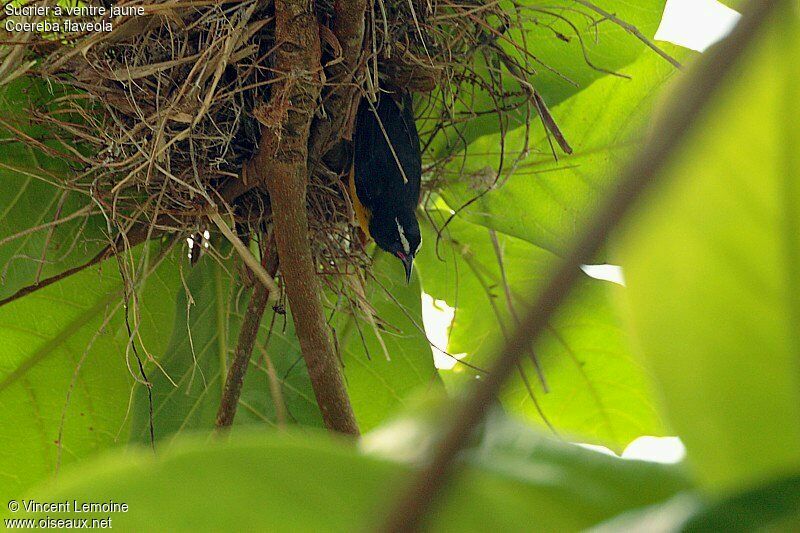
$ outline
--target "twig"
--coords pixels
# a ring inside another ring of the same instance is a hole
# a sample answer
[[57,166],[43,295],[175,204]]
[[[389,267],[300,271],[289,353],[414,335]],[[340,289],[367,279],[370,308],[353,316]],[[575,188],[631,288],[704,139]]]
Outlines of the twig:
[[[45,279],[41,280],[36,283],[23,287],[13,294],[1,300],[0,301],[0,307],[69,277],[95,265],[125,250],[130,249],[143,242],[147,239],[147,234],[146,229],[142,226],[137,226],[129,232],[126,239],[118,238],[120,249],[115,245],[108,245],[96,255],[88,261],[82,264]],[[129,242],[126,247],[124,242]]]
[[215,212],[209,215],[210,220],[214,223],[232,245],[246,265],[268,291],[269,300],[273,302],[277,301],[280,295],[280,291],[273,279],[236,234],[232,231],[228,225],[222,218],[220,214]]
[[572,154],[574,151],[563,134],[554,118],[550,112],[544,100],[538,92],[535,89],[532,94],[533,98],[533,101],[546,132],[552,134],[563,151],[567,154]]
[[0,307],[1,307],[16,300],[46,287],[61,280],[69,277],[101,262],[110,257],[111,253],[110,247],[106,247],[94,257],[85,263],[69,269],[48,278],[43,279],[36,283],[23,287],[13,294],[1,300],[0,301]]
[[228,370],[224,389],[217,414],[216,425],[218,430],[229,427],[233,422],[237,409],[245,375],[249,364],[261,321],[264,314],[269,297],[269,289],[261,284],[255,284],[240,331],[234,358]]
[[619,26],[636,37],[642,42],[656,53],[678,69],[683,69],[682,64],[675,59],[659,47],[650,39],[643,34],[634,26],[620,19],[614,15],[586,0],[572,0],[595,12]]
[[278,427],[282,429],[286,427],[287,410],[281,387],[281,383],[273,364],[270,356],[264,352],[264,359],[266,366],[270,393],[275,410]]
[[588,223],[541,291],[516,332],[498,355],[488,376],[476,386],[458,409],[452,423],[437,446],[429,463],[415,477],[404,493],[400,495],[382,527],[383,531],[398,532],[419,531],[424,518],[451,477],[453,464],[460,450],[466,446],[474,428],[482,421],[490,405],[522,356],[547,326],[549,320],[580,277],[580,265],[589,263],[639,199],[655,185],[674,152],[680,148],[693,123],[706,111],[707,106],[767,19],[778,7],[790,4],[788,0],[769,2],[750,0],[740,22],[725,42],[699,59],[693,74],[667,103],[660,126],[654,130],[659,133],[650,138],[636,155],[620,178],[619,184]]
[[[130,323],[128,314],[130,297],[127,293],[124,297],[124,318],[129,341],[138,365],[139,372],[148,393],[148,424],[151,450],[155,453],[155,437],[154,414],[154,407],[152,391],[153,386],[147,375],[141,358],[137,350]],[[129,292],[126,287],[125,293]]]
[[[510,286],[507,277],[503,257],[503,253],[495,230],[488,229],[497,261],[502,283],[507,306],[517,328],[520,323],[520,319],[514,304]],[[538,378],[545,393],[549,393],[549,388],[543,370],[536,354],[532,346],[530,347],[530,357]],[[519,364],[519,370],[533,399],[533,390],[528,384],[524,376],[522,366]]]

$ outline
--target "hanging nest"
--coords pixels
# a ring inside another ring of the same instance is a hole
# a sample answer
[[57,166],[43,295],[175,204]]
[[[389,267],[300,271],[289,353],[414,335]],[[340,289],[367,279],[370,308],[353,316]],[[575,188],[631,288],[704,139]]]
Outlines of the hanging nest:
[[[0,85],[22,76],[43,82],[47,98],[29,101],[28,120],[47,136],[40,138],[20,134],[20,140],[68,162],[73,172],[58,185],[85,194],[118,232],[111,240],[145,227],[147,238],[167,234],[183,238],[209,227],[210,206],[235,220],[235,231],[242,242],[265,241],[271,226],[270,200],[263,190],[250,188],[241,170],[257,150],[262,128],[269,126],[278,112],[270,92],[279,79],[272,65],[276,47],[273,3],[261,0],[222,3],[205,0],[157,0],[144,4],[135,0],[116,4],[122,7],[143,5],[144,15],[115,17],[93,14],[67,17],[77,22],[112,23],[113,31],[51,34],[34,32],[0,35],[7,45],[0,54]],[[496,114],[499,124],[527,123],[537,115],[548,118],[544,104],[527,81],[539,67],[533,54],[509,37],[537,14],[517,6],[471,0],[380,0],[368,5],[360,58],[348,64],[334,33],[333,0],[319,0],[315,7],[320,26],[324,85],[312,128],[324,123],[332,113],[330,95],[345,83],[372,100],[379,91],[401,88],[415,93],[426,172],[422,189],[427,197],[436,192],[445,163],[462,148],[459,130],[473,117]],[[311,173],[307,198],[313,250],[322,274],[350,272],[368,264],[341,179],[347,167],[347,146],[355,105],[346,110],[344,134],[321,153],[309,153]],[[469,109],[477,93],[491,95],[493,109]],[[427,150],[440,138],[447,137],[447,149]],[[55,6],[55,2],[35,1],[27,5]],[[47,18],[32,16],[20,19],[33,23]]]

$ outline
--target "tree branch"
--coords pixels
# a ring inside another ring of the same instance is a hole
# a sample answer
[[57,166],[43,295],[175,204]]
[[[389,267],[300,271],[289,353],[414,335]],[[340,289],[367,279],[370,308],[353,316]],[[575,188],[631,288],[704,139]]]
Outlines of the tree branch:
[[235,353],[234,358],[228,370],[224,389],[217,414],[216,425],[218,430],[229,427],[233,422],[236,413],[245,375],[249,364],[261,321],[264,314],[270,293],[269,289],[261,283],[256,283],[242,324]]
[[[343,138],[349,139],[351,135],[348,125],[348,121],[354,113],[357,106],[359,86],[357,82],[364,67],[361,61],[365,28],[365,16],[367,5],[366,0],[335,0],[334,5],[334,18],[332,32],[338,41],[341,54],[328,68],[327,76],[330,81],[330,91],[324,98],[325,118],[316,120],[310,134],[309,153],[312,168]],[[240,179],[229,180],[220,192],[223,199],[229,203],[258,185],[257,171],[248,165],[244,165]]]
[[269,301],[276,302],[280,296],[280,291],[274,281],[274,272],[271,276],[252,254],[245,244],[241,240],[230,228],[218,212],[209,215],[210,220],[217,226],[220,231],[233,246],[246,266],[253,275],[268,291]]
[[679,69],[683,68],[681,64],[666,52],[659,47],[650,39],[643,34],[634,26],[620,19],[613,14],[606,11],[587,0],[572,0],[597,13],[607,20],[609,20],[637,38],[652,50],[675,67]]
[[692,125],[704,111],[769,16],[780,6],[790,5],[788,0],[776,1],[750,0],[740,22],[724,42],[699,59],[692,75],[672,97],[664,110],[660,126],[654,129],[657,133],[646,142],[622,175],[616,189],[610,194],[591,220],[583,226],[584,230],[558,266],[513,335],[497,357],[487,377],[477,385],[459,408],[451,425],[435,449],[429,464],[421,470],[395,505],[383,526],[382,531],[402,532],[419,530],[425,516],[451,477],[453,464],[459,451],[465,447],[474,429],[483,419],[489,406],[523,355],[545,329],[550,319],[581,276],[580,265],[589,263],[637,202],[663,177],[662,171],[675,151],[680,148]]
[[121,235],[117,237],[116,242],[105,247],[96,255],[88,261],[82,264],[66,270],[36,283],[23,287],[11,295],[5,298],[0,300],[0,307],[10,303],[25,296],[45,288],[50,285],[67,278],[102,262],[109,258],[134,247],[148,239],[148,227],[144,225],[135,225],[125,236]]
[[361,61],[365,26],[366,0],[335,0],[334,5],[334,18],[332,32],[337,39],[341,48],[341,61],[330,66],[329,70],[332,83],[332,88],[324,102],[328,120],[318,120],[311,135],[310,150],[312,161],[321,159],[340,139],[351,137],[346,124],[357,106],[359,85],[356,83],[363,68]]
[[318,24],[311,4],[305,0],[275,0],[275,38],[278,45],[274,58],[277,77],[281,81],[273,85],[270,101],[265,112],[273,123],[264,126],[257,154],[248,164],[247,173],[257,185],[268,190],[273,214],[274,234],[285,288],[302,353],[325,424],[330,429],[349,434],[359,434],[341,371],[330,337],[320,297],[321,292],[309,240],[306,198],[308,175],[308,148],[310,128],[321,90],[321,52]]

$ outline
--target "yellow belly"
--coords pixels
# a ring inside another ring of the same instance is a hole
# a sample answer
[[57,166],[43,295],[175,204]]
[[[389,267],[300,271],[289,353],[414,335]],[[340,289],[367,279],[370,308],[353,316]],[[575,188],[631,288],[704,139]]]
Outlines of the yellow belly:
[[371,217],[371,211],[362,204],[357,195],[354,175],[354,171],[351,169],[348,182],[349,188],[349,193],[354,209],[357,221],[366,236],[370,238],[369,229],[369,224]]

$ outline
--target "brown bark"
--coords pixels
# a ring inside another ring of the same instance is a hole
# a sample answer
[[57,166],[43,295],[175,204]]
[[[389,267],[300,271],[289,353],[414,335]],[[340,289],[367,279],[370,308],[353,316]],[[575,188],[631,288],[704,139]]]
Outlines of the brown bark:
[[224,389],[216,419],[216,428],[221,429],[230,426],[233,422],[236,413],[245,375],[249,364],[261,321],[269,298],[269,291],[262,283],[256,283],[242,324],[234,357],[228,370]]
[[321,90],[321,51],[317,21],[312,6],[305,0],[277,0],[275,4],[276,18],[276,41],[275,68],[279,82],[273,85],[271,99],[261,118],[266,117],[258,153],[249,164],[248,173],[260,187],[265,187],[269,194],[273,213],[274,234],[285,288],[301,349],[324,422],[329,429],[356,435],[358,430],[341,371],[330,337],[320,297],[320,288],[309,240],[306,201],[308,174],[308,146],[311,124]]
[[332,88],[324,101],[327,116],[327,120],[321,120],[317,122],[311,136],[310,151],[312,160],[319,160],[342,138],[350,139],[351,135],[348,119],[352,116],[358,101],[359,79],[364,69],[362,58],[363,42],[365,30],[365,16],[367,5],[366,0],[336,0],[334,4],[334,18],[332,32],[338,41],[341,51],[341,61],[332,65],[328,70]]
[[[341,55],[333,61],[326,74],[330,82],[330,91],[324,98],[325,118],[317,120],[310,134],[309,149],[309,160],[315,165],[342,139],[350,139],[352,133],[349,120],[354,114],[359,98],[360,79],[366,67],[362,60],[363,44],[365,32],[365,17],[367,5],[366,0],[337,0],[334,4],[334,18],[332,32],[338,42]],[[259,184],[258,172],[250,166],[245,166],[239,179],[230,180],[221,191],[221,196],[229,203]]]

